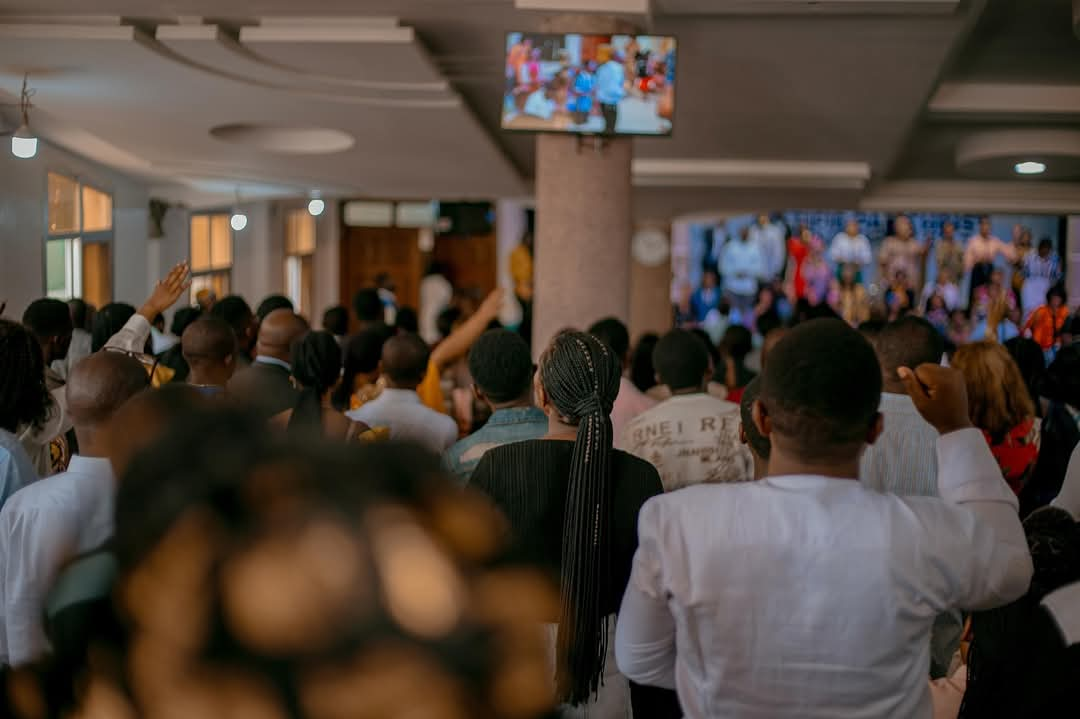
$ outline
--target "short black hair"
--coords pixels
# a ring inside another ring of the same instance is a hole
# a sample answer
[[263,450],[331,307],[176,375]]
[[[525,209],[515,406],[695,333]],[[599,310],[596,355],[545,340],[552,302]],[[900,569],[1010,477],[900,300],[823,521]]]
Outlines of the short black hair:
[[390,380],[398,385],[415,387],[421,383],[425,377],[430,356],[430,351],[427,345],[417,334],[401,334],[387,340],[383,347],[382,354],[382,361],[383,371]]
[[944,352],[944,338],[926,319],[912,315],[908,315],[885,325],[875,338],[873,344],[884,372],[892,377],[899,367],[908,367],[913,369],[922,363],[938,364]]
[[400,307],[397,312],[395,322],[395,328],[402,332],[417,333],[419,329],[419,320],[417,312],[414,308],[406,306],[407,307]]
[[652,356],[659,339],[658,335],[654,333],[647,333],[640,338],[635,346],[631,356],[630,378],[633,383],[640,391],[645,392],[657,385],[656,372]]
[[341,411],[348,411],[357,375],[362,374],[371,374],[377,370],[381,359],[383,346],[388,338],[387,333],[380,327],[370,327],[349,339],[343,348],[343,368],[342,381],[335,391],[332,400],[335,407]]
[[709,368],[710,359],[708,350],[699,338],[689,331],[676,329],[664,335],[657,343],[652,356],[653,364],[661,382],[666,385],[673,391],[701,387]]
[[115,302],[104,305],[95,315],[91,333],[91,352],[97,352],[105,346],[111,337],[121,330],[129,319],[137,312],[131,304],[119,302]]
[[765,460],[769,459],[771,451],[771,441],[759,431],[753,420],[753,403],[760,397],[761,381],[760,375],[751,380],[744,389],[740,402],[740,411],[742,426],[748,442],[754,454]]
[[258,306],[255,313],[260,323],[270,312],[280,309],[294,310],[293,302],[288,298],[279,294],[272,294],[263,299]]
[[783,439],[800,458],[810,460],[854,458],[861,448],[878,412],[882,388],[882,374],[874,350],[865,338],[841,320],[819,319],[801,323],[780,340],[772,350],[762,377],[760,402],[769,417],[775,436]]
[[868,319],[858,325],[857,329],[866,339],[872,343],[876,341],[877,337],[888,323],[882,319]]
[[74,328],[88,330],[87,323],[90,307],[85,301],[79,298],[74,298],[69,300],[67,304],[72,322]]
[[54,298],[42,298],[32,302],[26,309],[22,317],[22,324],[40,341],[46,340],[51,337],[61,337],[72,334],[73,324],[70,311],[66,303]]
[[528,345],[518,334],[504,329],[492,329],[482,334],[470,349],[468,356],[468,368],[476,385],[493,404],[500,404],[522,399],[530,392],[533,374],[533,364]]
[[381,300],[376,289],[372,288],[366,288],[358,291],[354,297],[353,304],[353,308],[358,320],[362,322],[376,322],[384,319],[385,311]]
[[736,324],[728,326],[721,341],[721,350],[729,356],[738,364],[742,364],[745,359],[753,350],[753,336],[749,329],[741,325]]
[[222,318],[229,324],[240,339],[243,332],[246,332],[254,315],[250,307],[244,298],[238,295],[229,295],[217,301],[209,312],[213,316]]
[[452,333],[454,324],[461,318],[463,313],[459,308],[453,307],[448,307],[439,313],[436,319],[436,329],[441,337],[446,338]]
[[199,319],[202,315],[202,311],[197,307],[182,307],[174,313],[169,331],[176,337],[180,337],[188,326]]
[[1061,300],[1063,305],[1067,303],[1067,293],[1064,287],[1061,283],[1053,285],[1047,292],[1046,297],[1047,304],[1049,304],[1051,298],[1055,296],[1059,297]]
[[348,309],[342,305],[337,305],[329,308],[324,312],[322,323],[323,329],[330,332],[334,335],[343,336],[348,333],[349,318]]
[[587,332],[595,337],[612,350],[621,363],[628,357],[630,343],[630,337],[626,324],[614,317],[608,317],[598,321],[591,326]]
[[1053,250],[1053,243],[1051,239],[1046,236],[1039,241],[1037,249],[1041,250],[1044,246]]

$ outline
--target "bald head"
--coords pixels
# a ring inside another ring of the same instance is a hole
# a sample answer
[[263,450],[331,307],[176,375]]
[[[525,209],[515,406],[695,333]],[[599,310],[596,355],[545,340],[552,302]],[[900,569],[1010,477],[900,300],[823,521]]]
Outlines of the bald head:
[[97,352],[80,361],[72,370],[66,385],[67,406],[77,430],[94,428],[107,422],[125,402],[150,386],[150,381],[146,370],[140,362],[127,354],[116,352]]
[[190,368],[189,383],[200,385],[224,385],[232,375],[235,364],[235,355],[238,347],[235,333],[231,325],[221,318],[208,316],[191,323],[184,331],[181,341],[182,353]]
[[393,337],[384,344],[382,352],[382,372],[393,387],[404,389],[415,389],[423,379],[426,373],[430,354],[427,344],[416,334],[404,334]]
[[298,339],[309,330],[308,323],[301,317],[290,310],[282,308],[268,313],[260,325],[256,347],[256,354],[276,358],[289,363],[292,343]]

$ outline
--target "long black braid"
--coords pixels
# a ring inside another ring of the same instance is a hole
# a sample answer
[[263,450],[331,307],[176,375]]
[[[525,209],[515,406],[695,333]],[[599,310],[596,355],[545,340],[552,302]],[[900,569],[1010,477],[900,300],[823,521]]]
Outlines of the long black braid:
[[610,415],[620,384],[620,362],[609,349],[593,336],[579,332],[567,332],[557,336],[541,358],[540,375],[545,392],[565,423],[578,427],[572,455],[564,520],[560,585],[561,609],[557,640],[559,656],[557,680],[558,698],[573,704],[583,703],[599,690],[609,639],[602,601],[611,576],[610,541],[612,425]]
[[302,389],[288,424],[289,431],[307,431],[320,432],[322,427],[322,397],[340,381],[342,361],[341,349],[333,335],[325,331],[311,331],[295,343],[291,350],[292,375]]
[[40,345],[32,333],[22,325],[12,321],[0,319],[0,362],[3,368],[0,372],[0,428],[14,433],[18,427],[28,424],[39,428],[47,417],[53,401],[46,386],[44,359]]

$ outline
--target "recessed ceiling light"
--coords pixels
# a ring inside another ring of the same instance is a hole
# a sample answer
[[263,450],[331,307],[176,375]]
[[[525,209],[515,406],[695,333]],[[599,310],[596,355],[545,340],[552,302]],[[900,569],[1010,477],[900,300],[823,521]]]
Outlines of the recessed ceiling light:
[[1035,161],[1024,161],[1014,165],[1015,172],[1019,174],[1028,175],[1040,174],[1046,171],[1046,166],[1044,163]]

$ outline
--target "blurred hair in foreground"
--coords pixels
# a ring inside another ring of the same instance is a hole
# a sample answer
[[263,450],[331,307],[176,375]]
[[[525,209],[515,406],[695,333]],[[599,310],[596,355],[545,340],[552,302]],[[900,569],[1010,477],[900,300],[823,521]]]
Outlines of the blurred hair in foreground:
[[[350,445],[282,437],[240,412],[204,406],[175,415],[155,443],[136,453],[120,480],[113,547],[119,569],[112,599],[120,632],[91,649],[80,710],[93,717],[282,717],[376,719],[411,716],[453,719],[549,717],[553,715],[553,678],[540,625],[558,610],[558,594],[547,578],[514,562],[504,551],[502,518],[482,497],[465,492],[441,474],[437,459],[414,446],[386,443]],[[19,717],[59,716],[66,707],[44,713],[33,710],[54,704],[48,673],[24,671],[9,678],[7,697]]]

